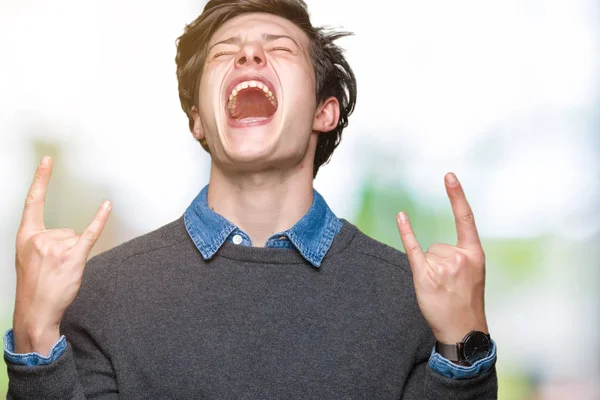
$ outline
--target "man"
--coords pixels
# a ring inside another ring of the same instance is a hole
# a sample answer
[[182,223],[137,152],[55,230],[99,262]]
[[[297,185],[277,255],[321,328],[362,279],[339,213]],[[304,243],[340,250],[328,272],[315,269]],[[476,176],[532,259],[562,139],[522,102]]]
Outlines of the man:
[[53,162],[46,156],[38,167],[28,195],[17,239],[17,289],[13,328],[4,337],[10,382],[9,399],[157,398],[354,399],[496,399],[495,346],[489,336],[484,309],[484,256],[470,207],[454,174],[446,174],[446,186],[457,224],[458,246],[437,243],[423,253],[404,212],[398,215],[398,227],[407,255],[367,237],[349,222],[336,217],[311,184],[320,166],[329,159],[355,105],[355,77],[334,40],[343,35],[312,27],[304,3],[298,0],[212,0],[179,39],[176,60],[181,102],[193,135],[210,154],[212,161],[210,180],[180,219],[86,261],[110,213],[110,203],[105,202],[81,236],[68,229],[46,229],[43,222],[44,200]]

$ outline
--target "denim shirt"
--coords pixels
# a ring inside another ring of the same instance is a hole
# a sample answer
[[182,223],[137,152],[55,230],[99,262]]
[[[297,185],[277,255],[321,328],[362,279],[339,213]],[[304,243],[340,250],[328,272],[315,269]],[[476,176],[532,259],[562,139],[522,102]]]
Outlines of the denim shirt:
[[[321,195],[313,188],[313,202],[307,213],[290,229],[272,235],[264,246],[268,248],[288,248],[295,249],[310,263],[316,268],[320,268],[323,259],[330,247],[336,235],[341,229],[343,222],[335,216]],[[206,185],[188,207],[184,214],[185,227],[192,240],[205,260],[211,259],[225,242],[231,242],[243,246],[253,246],[249,235],[220,215],[209,208],[207,199],[208,185]],[[494,365],[496,358],[496,347],[493,341],[489,355],[470,366],[457,365],[444,358],[433,349],[428,364],[432,370],[451,379],[462,379],[474,377],[489,371]],[[38,353],[15,354],[14,349],[13,333],[11,328],[4,336],[4,351],[6,360],[11,363],[28,366],[46,365],[55,361],[67,348],[64,334],[51,350],[48,356],[43,356]]]
[[[313,202],[306,214],[292,227],[285,231],[273,234],[265,243],[265,247],[294,248],[298,250],[305,259],[318,269],[324,257],[331,245],[336,234],[341,230],[342,221],[335,216],[319,193],[313,189]],[[186,230],[205,260],[212,258],[225,241],[244,246],[252,246],[251,237],[226,219],[209,208],[207,199],[208,189],[208,184],[201,191],[184,214],[184,219]]]

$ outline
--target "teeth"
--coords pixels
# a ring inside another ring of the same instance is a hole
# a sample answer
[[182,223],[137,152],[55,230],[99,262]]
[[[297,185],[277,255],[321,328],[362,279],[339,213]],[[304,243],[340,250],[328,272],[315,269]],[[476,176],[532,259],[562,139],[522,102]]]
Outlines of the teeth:
[[234,97],[242,90],[249,88],[259,88],[259,89],[264,91],[264,93],[268,96],[272,96],[272,93],[267,86],[261,82],[257,81],[246,81],[238,84],[233,90],[231,94]]
[[268,87],[268,86],[259,81],[252,80],[239,83],[232,91],[229,97],[228,108],[231,109],[235,108],[237,94],[242,90],[249,88],[257,88],[263,91],[265,95],[270,101],[274,107],[277,107],[277,102],[272,92]]

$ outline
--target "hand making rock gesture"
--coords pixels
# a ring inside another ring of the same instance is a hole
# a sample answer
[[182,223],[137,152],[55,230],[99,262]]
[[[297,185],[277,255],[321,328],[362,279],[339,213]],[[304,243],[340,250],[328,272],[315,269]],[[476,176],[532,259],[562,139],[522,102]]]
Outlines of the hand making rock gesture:
[[44,208],[47,189],[52,170],[52,158],[45,156],[37,168],[34,179],[27,195],[21,223],[16,239],[16,277],[17,284],[13,328],[15,351],[19,353],[37,352],[45,356],[60,337],[59,326],[66,309],[73,301],[79,290],[86,261],[105,225],[111,211],[111,202],[104,201],[92,221],[82,234],[78,235],[71,229],[46,229],[44,221]]
[[461,341],[469,331],[475,330],[488,333],[484,304],[485,268],[485,257],[476,227],[474,217],[461,185],[453,173],[448,173],[445,177],[445,185],[455,219],[458,240],[456,246],[442,243],[435,243],[424,253],[416,238],[406,214],[402,212],[397,215],[398,228],[412,271],[417,300],[421,311],[438,341],[447,344],[454,344]]

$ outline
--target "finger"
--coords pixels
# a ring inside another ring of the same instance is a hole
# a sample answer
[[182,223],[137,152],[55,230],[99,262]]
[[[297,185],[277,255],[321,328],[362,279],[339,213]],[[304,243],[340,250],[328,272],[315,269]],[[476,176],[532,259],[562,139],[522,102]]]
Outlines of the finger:
[[112,205],[109,201],[104,201],[98,210],[92,221],[80,236],[78,240],[72,249],[76,253],[80,256],[86,259],[88,256],[103,230],[111,211]]
[[454,256],[457,250],[455,246],[448,244],[439,242],[433,244],[427,249],[426,254],[429,255],[434,255],[443,258],[448,258]]
[[56,254],[66,252],[72,248],[76,243],[78,239],[78,235],[68,235],[64,232],[46,232],[47,236],[44,238],[43,247],[37,247],[43,254]]
[[79,239],[79,237],[77,236],[71,236],[73,237],[69,237],[64,240],[64,243],[67,249],[70,249],[75,246],[75,245]]
[[467,200],[461,184],[453,173],[449,173],[445,176],[446,190],[450,200],[455,220],[457,231],[458,247],[468,249],[480,248],[481,244],[475,223],[473,212]]
[[71,229],[65,229],[61,228],[59,229],[53,229],[41,232],[40,234],[43,234],[48,239],[50,239],[56,241],[61,241],[67,239],[71,237],[77,237],[77,234]]
[[413,271],[413,275],[420,275],[424,273],[426,268],[428,265],[427,261],[421,247],[416,238],[409,220],[405,212],[400,212],[397,216],[397,222],[401,240]]
[[428,261],[429,264],[438,264],[440,265],[445,263],[446,259],[437,255],[429,253],[428,252],[425,256]]
[[45,155],[39,165],[37,166],[34,178],[27,195],[23,212],[20,229],[28,231],[37,231],[45,229],[44,220],[44,207],[48,184],[51,176],[53,163],[51,157]]
[[426,253],[425,256],[431,271],[436,275],[440,275],[446,262],[446,259],[430,253]]

